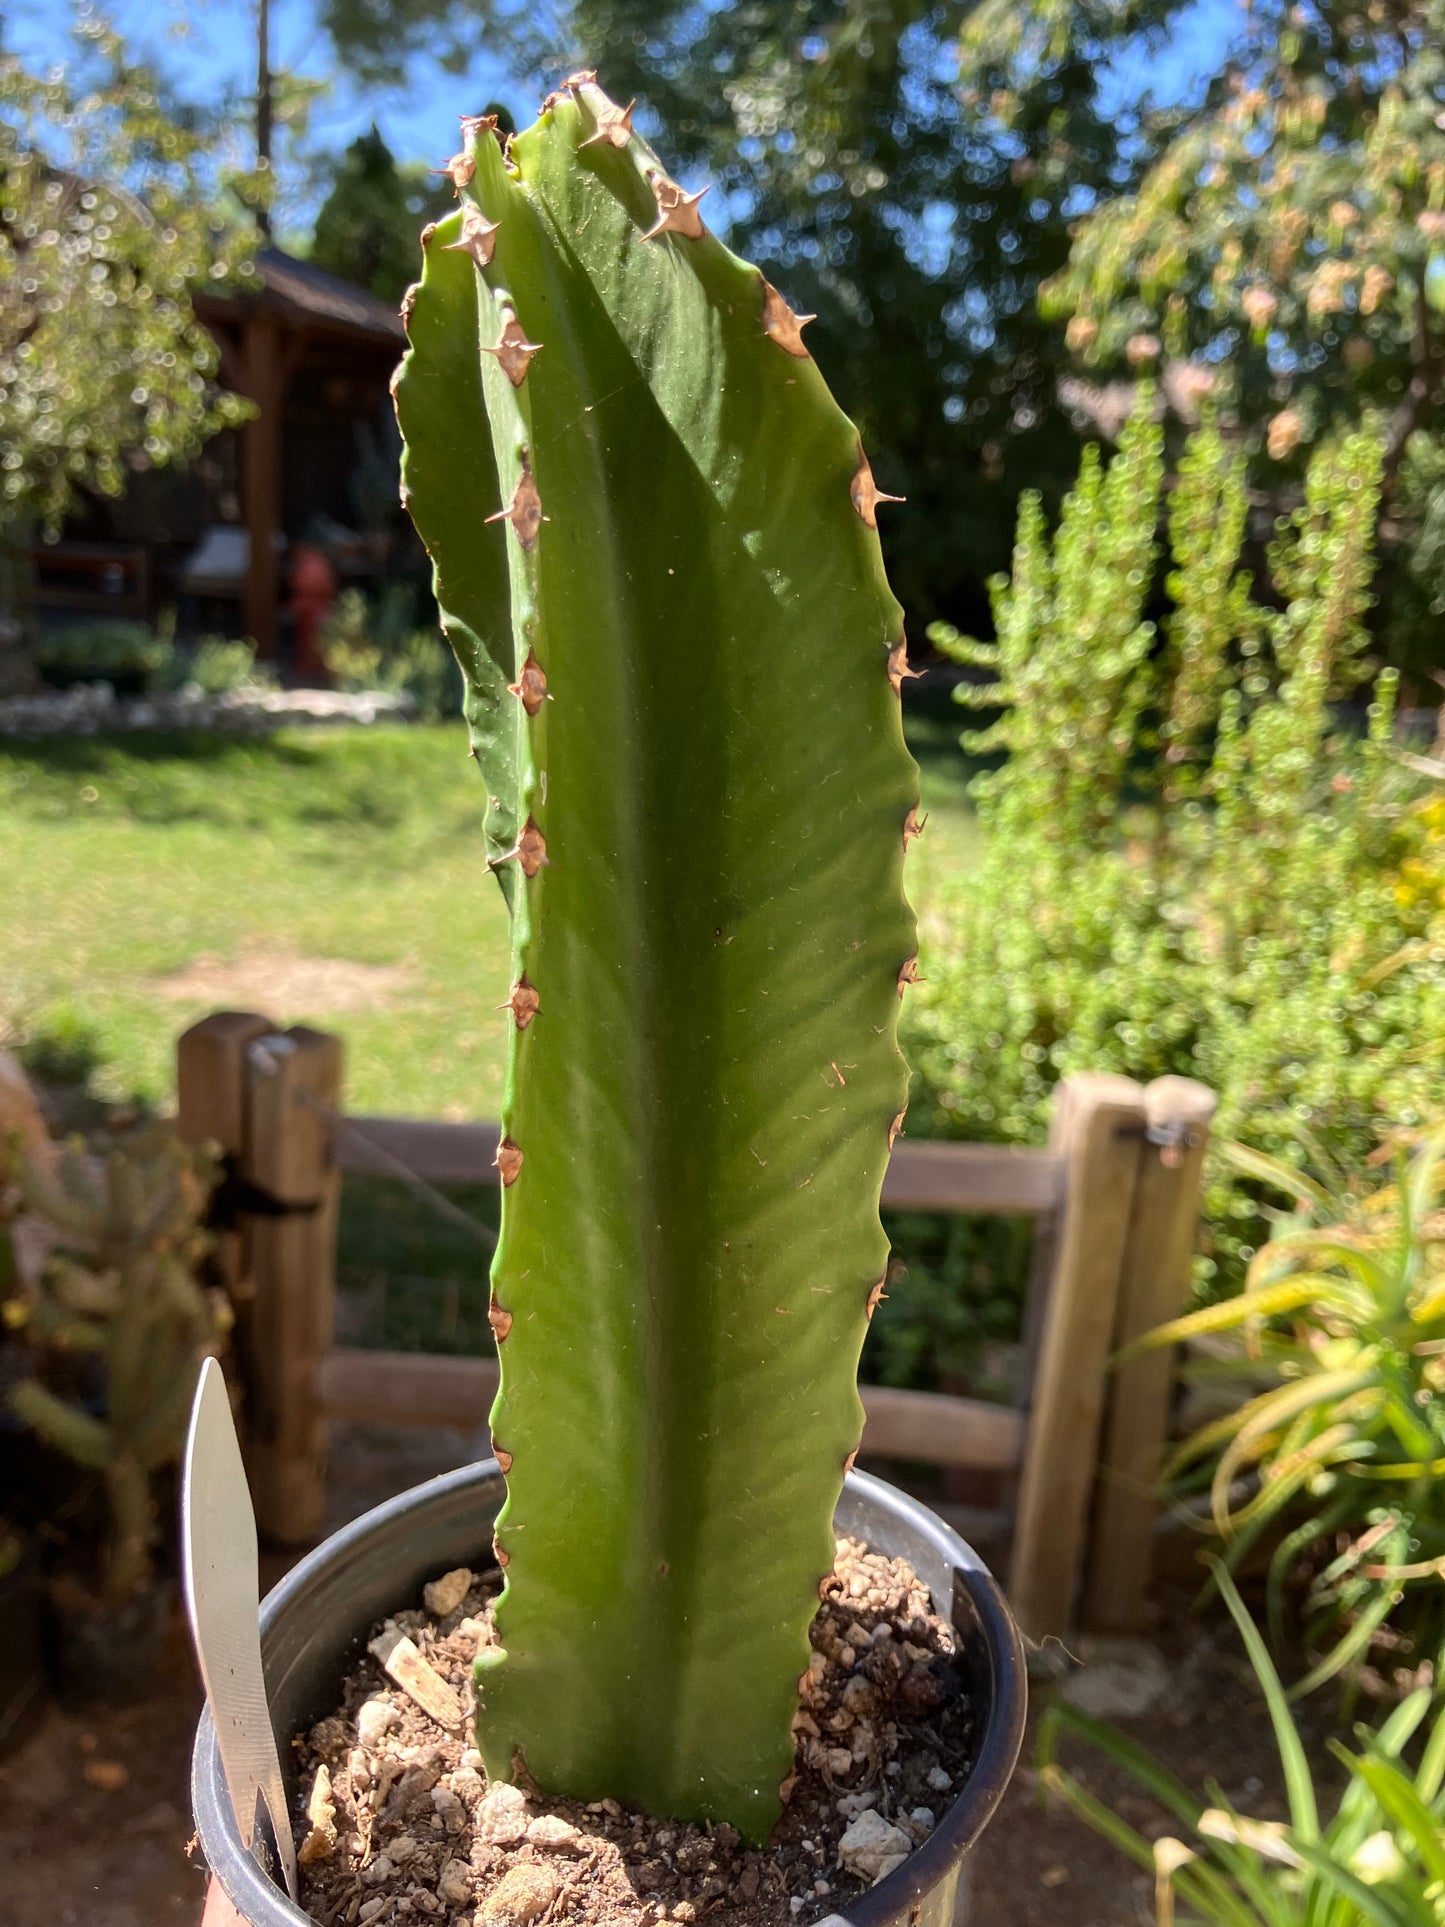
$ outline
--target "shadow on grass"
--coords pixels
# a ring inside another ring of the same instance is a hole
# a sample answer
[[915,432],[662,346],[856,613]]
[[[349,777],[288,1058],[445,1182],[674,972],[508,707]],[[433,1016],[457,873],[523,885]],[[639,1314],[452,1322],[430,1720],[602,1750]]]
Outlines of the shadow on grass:
[[373,730],[302,731],[295,729],[239,737],[201,730],[0,741],[0,796],[11,809],[32,817],[125,820],[147,825],[188,823],[252,829],[289,823],[302,830],[323,828],[366,834],[395,831],[405,823],[445,814],[452,820],[483,817],[487,801],[480,781],[468,781],[460,763],[466,735],[460,723],[455,730],[398,727]]

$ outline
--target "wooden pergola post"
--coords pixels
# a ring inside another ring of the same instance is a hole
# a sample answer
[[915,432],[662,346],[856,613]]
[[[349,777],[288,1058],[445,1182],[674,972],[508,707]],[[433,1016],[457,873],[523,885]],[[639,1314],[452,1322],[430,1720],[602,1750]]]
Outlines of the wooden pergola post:
[[245,326],[245,393],[258,410],[244,429],[242,446],[244,519],[249,541],[249,560],[243,598],[243,627],[262,658],[275,659],[278,643],[279,577],[276,538],[281,526],[282,401],[283,367],[279,323],[261,310],[248,315]]

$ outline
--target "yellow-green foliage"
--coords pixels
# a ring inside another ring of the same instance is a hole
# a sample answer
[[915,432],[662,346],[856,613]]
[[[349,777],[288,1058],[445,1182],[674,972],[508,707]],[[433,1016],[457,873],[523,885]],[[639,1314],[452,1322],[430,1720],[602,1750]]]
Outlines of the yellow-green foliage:
[[[1171,562],[1161,607],[1155,566],[1163,437],[1147,394],[1107,470],[1091,456],[1051,541],[1037,502],[1025,498],[1011,579],[994,583],[997,644],[981,645],[935,629],[936,642],[995,678],[967,699],[1003,708],[1000,719],[972,747],[1005,750],[1007,760],[976,783],[986,853],[980,869],[931,922],[924,997],[909,1042],[935,1129],[971,1138],[1038,1139],[1056,1078],[1076,1068],[1197,1075],[1221,1093],[1220,1134],[1293,1160],[1301,1121],[1343,1159],[1364,1158],[1384,1124],[1419,1124],[1435,1110],[1445,1046],[1445,919],[1431,894],[1406,887],[1402,867],[1420,848],[1420,798],[1440,791],[1424,763],[1394,753],[1394,678],[1376,679],[1366,733],[1345,701],[1369,675],[1368,613],[1381,453],[1365,431],[1325,444],[1311,465],[1304,501],[1278,524],[1268,555],[1270,582],[1254,589],[1239,566],[1246,510],[1239,453],[1208,419],[1187,446],[1163,518]],[[1258,1187],[1215,1162],[1208,1181],[1205,1277],[1216,1291],[1236,1286],[1263,1231]]]

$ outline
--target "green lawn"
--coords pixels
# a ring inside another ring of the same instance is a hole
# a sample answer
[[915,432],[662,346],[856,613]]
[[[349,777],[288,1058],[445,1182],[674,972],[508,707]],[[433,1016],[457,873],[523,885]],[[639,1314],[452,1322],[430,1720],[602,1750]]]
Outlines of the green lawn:
[[[459,724],[285,733],[249,743],[208,736],[118,738],[0,745],[0,1029],[18,1034],[42,1072],[87,1071],[96,1096],[170,1101],[174,1036],[188,1021],[223,1002],[262,1008],[279,1022],[311,1021],[342,1033],[348,1045],[347,1102],[352,1109],[455,1116],[495,1115],[501,1092],[508,955],[501,895],[481,867],[481,786]],[[966,862],[973,835],[954,723],[920,718],[909,736],[924,768],[923,799],[933,821],[910,857],[909,891],[924,914],[943,881]],[[380,1007],[335,1008],[333,982],[297,990],[286,965],[299,960],[391,967],[376,989]],[[201,993],[179,999],[162,993],[164,981],[201,968],[281,990],[269,998]]]

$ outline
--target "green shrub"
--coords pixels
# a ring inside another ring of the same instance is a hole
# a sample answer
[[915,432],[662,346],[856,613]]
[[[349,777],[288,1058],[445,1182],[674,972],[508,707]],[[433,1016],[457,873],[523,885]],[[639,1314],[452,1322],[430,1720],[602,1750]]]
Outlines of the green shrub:
[[175,691],[191,684],[210,696],[222,695],[245,689],[272,687],[275,679],[268,672],[257,668],[255,646],[252,642],[207,635],[189,649],[178,649],[156,680],[158,687]]
[[343,590],[322,635],[322,653],[326,668],[339,690],[355,692],[382,691],[410,695],[420,721],[434,721],[461,714],[461,681],[453,655],[438,632],[420,629],[397,630],[395,605],[385,602],[374,612],[360,589]]
[[35,650],[35,663],[46,679],[62,687],[75,683],[108,681],[119,687],[144,688],[163,672],[173,657],[173,645],[140,622],[104,620],[75,625],[42,638]]
[[1445,1127],[1438,1127],[1408,1156],[1394,1145],[1395,1172],[1387,1181],[1343,1177],[1317,1152],[1317,1176],[1238,1147],[1225,1147],[1235,1168],[1290,1197],[1296,1209],[1251,1263],[1242,1294],[1164,1325],[1131,1349],[1138,1351],[1218,1333],[1233,1342],[1194,1362],[1195,1373],[1213,1382],[1230,1373],[1239,1389],[1237,1403],[1177,1447],[1165,1475],[1178,1491],[1209,1489],[1212,1518],[1232,1567],[1264,1533],[1278,1538],[1269,1567],[1269,1617],[1277,1640],[1282,1633],[1286,1587],[1303,1589],[1306,1644],[1327,1650],[1297,1690],[1306,1691],[1348,1669],[1358,1675],[1385,1620],[1395,1654],[1437,1671],[1445,1635]]
[[[965,745],[1005,759],[975,781],[985,849],[976,875],[949,895],[925,927],[924,988],[906,1042],[918,1076],[911,1127],[984,1140],[1038,1141],[1056,1079],[1074,1069],[1199,1076],[1220,1093],[1219,1133],[1297,1163],[1302,1122],[1343,1164],[1360,1163],[1387,1124],[1417,1125],[1436,1110],[1445,1023],[1445,918],[1431,892],[1401,889],[1401,863],[1420,841],[1418,805],[1432,780],[1392,752],[1394,678],[1379,676],[1363,735],[1346,700],[1369,676],[1366,626],[1380,462],[1378,439],[1362,431],[1325,446],[1311,463],[1305,500],[1277,525],[1259,593],[1238,566],[1246,516],[1242,458],[1213,420],[1192,435],[1167,504],[1167,607],[1156,627],[1162,437],[1146,394],[1107,469],[1091,451],[1051,541],[1036,497],[1023,500],[1012,577],[992,584],[998,641],[985,645],[935,627],[934,641],[993,680],[960,690],[963,701],[1002,712]],[[1202,1283],[1212,1293],[1236,1289],[1265,1229],[1259,1185],[1214,1158],[1207,1179]]]
[[[1350,1778],[1331,1818],[1324,1819],[1305,1747],[1261,1639],[1226,1573],[1219,1580],[1267,1702],[1278,1749],[1288,1822],[1257,1820],[1235,1812],[1218,1785],[1207,1785],[1208,1804],[1161,1767],[1141,1746],[1062,1701],[1048,1706],[1040,1726],[1039,1763],[1041,1785],[1154,1878],[1157,1927],[1207,1922],[1208,1927],[1440,1927],[1445,1889],[1445,1711],[1435,1712],[1416,1769],[1409,1772],[1402,1756],[1431,1713],[1431,1693],[1422,1687],[1399,1705],[1376,1733],[1357,1726],[1358,1753],[1330,1742]],[[1125,1775],[1158,1810],[1164,1825],[1147,1836],[1109,1808],[1057,1762],[1058,1741],[1066,1735],[1083,1741]]]

